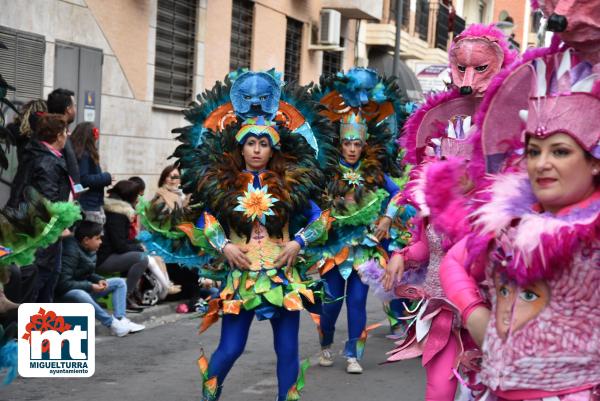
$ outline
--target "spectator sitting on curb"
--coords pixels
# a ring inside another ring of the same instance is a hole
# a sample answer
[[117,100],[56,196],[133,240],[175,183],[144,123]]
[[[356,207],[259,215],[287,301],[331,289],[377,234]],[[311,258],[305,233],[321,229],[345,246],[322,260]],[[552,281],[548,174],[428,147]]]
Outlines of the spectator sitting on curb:
[[[63,302],[88,303],[94,307],[96,318],[105,326],[109,328],[113,334],[119,337],[145,329],[145,326],[130,321],[126,316],[126,306],[127,286],[124,279],[115,277],[106,279],[95,273],[96,259],[96,253],[102,242],[102,225],[91,221],[82,221],[76,229],[74,237],[70,237],[64,240],[63,259],[63,264],[56,290],[57,298]],[[97,304],[96,300],[111,293],[113,294],[112,301],[114,309],[112,316]]]
[[136,299],[135,292],[144,273],[149,267],[149,259],[141,243],[134,239],[129,239],[130,226],[135,216],[135,207],[138,197],[138,188],[135,183],[125,180],[121,180],[108,190],[109,197],[105,199],[104,207],[106,218],[104,229],[103,243],[98,252],[97,271],[102,274],[122,273],[127,275],[127,310],[134,312],[140,312],[144,308],[137,303],[141,300]]

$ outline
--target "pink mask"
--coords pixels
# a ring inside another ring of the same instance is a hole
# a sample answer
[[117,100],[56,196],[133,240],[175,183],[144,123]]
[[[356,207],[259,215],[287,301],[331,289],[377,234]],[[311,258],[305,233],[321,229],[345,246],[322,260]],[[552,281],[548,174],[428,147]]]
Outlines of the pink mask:
[[548,17],[548,29],[558,33],[563,41],[569,46],[581,51],[586,52],[597,49],[600,42],[600,0],[540,0],[539,5],[546,17]]
[[450,51],[449,56],[453,84],[460,88],[461,95],[469,95],[482,96],[487,89],[493,77],[500,71],[504,58],[504,53],[498,44],[493,40],[482,37],[480,38],[467,38],[459,40]]

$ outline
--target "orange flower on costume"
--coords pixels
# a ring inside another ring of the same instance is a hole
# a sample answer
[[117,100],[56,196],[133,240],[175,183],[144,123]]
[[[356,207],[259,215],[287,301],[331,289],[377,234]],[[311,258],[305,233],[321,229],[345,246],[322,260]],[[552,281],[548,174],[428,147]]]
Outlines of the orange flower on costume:
[[268,193],[268,186],[264,186],[258,189],[255,189],[252,184],[248,184],[248,189],[244,193],[244,195],[237,198],[238,206],[233,210],[243,212],[246,217],[251,221],[258,219],[261,224],[265,224],[266,216],[271,216],[275,215],[271,208],[278,200]]

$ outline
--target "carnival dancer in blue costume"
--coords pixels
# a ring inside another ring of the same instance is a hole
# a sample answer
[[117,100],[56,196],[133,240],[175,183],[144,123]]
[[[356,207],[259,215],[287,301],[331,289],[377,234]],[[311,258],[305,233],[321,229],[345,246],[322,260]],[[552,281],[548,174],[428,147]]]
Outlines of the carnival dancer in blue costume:
[[393,80],[382,80],[374,71],[363,68],[355,68],[344,74],[340,73],[332,77],[322,79],[320,88],[313,89],[313,96],[328,108],[322,113],[335,123],[338,131],[334,140],[339,152],[339,163],[326,171],[328,182],[325,198],[326,207],[330,207],[335,220],[327,244],[319,249],[324,257],[319,267],[320,274],[327,283],[330,294],[337,301],[324,304],[319,318],[314,317],[318,325],[322,349],[319,361],[321,366],[333,366],[334,358],[331,348],[334,339],[335,325],[345,298],[347,309],[349,338],[344,349],[348,373],[363,373],[359,362],[362,356],[368,331],[374,327],[366,327],[366,303],[369,280],[381,278],[387,262],[387,251],[401,248],[409,239],[404,222],[413,215],[413,207],[401,208],[389,200],[400,191],[402,171],[397,161],[398,149],[394,143],[398,128],[404,121],[406,107]]
[[[191,204],[201,211],[195,220],[193,211],[182,213],[187,218],[179,222],[167,221],[168,231],[181,242],[187,240],[195,250],[196,256],[218,267],[216,271],[209,272],[201,268],[201,276],[211,273],[223,282],[219,297],[209,301],[200,332],[204,331],[222,315],[221,337],[217,348],[209,361],[202,355],[198,362],[204,382],[202,400],[218,400],[227,373],[244,350],[250,327],[255,316],[260,320],[269,320],[273,329],[275,351],[277,355],[278,400],[297,400],[304,381],[305,364],[301,367],[299,362],[298,339],[300,310],[318,305],[323,292],[318,283],[305,276],[307,266],[297,258],[301,250],[310,244],[326,238],[330,218],[311,199],[319,194],[325,180],[318,161],[328,161],[328,138],[326,121],[316,113],[317,104],[311,101],[305,89],[291,87],[282,91],[279,76],[274,71],[258,72],[243,71],[231,75],[224,85],[218,83],[214,89],[200,97],[200,102],[185,113],[193,125],[181,130],[181,144],[175,152],[181,170],[184,191],[192,194]],[[168,244],[154,242],[154,249],[168,249]],[[180,252],[170,248],[168,253]],[[220,102],[224,93],[226,101]]]

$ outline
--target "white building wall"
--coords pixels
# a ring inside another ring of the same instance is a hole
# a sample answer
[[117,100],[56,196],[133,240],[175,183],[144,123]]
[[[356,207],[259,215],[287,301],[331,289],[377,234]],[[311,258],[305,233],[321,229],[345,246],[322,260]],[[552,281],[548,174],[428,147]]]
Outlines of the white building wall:
[[[178,145],[170,131],[174,128],[186,125],[181,112],[176,109],[153,105],[155,39],[156,33],[156,0],[148,0],[152,11],[148,20],[147,87],[145,95],[140,99],[136,99],[121,65],[96,19],[84,0],[0,0],[0,25],[45,36],[46,47],[43,97],[54,90],[55,44],[58,40],[101,49],[105,55],[102,69],[101,126],[100,152],[102,168],[120,179],[135,175],[141,176],[147,183],[147,194],[151,196],[154,192],[159,174],[166,165],[174,162],[166,159]],[[204,31],[206,11],[206,0],[200,0],[198,20],[196,67],[194,79],[195,94],[201,90],[204,77]]]

